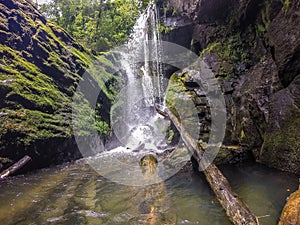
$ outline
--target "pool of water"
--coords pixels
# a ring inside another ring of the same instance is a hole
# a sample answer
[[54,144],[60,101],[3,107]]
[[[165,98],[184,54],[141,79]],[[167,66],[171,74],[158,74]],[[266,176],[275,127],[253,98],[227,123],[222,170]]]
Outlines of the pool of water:
[[[135,187],[118,184],[110,181],[96,173],[83,159],[77,162],[33,172],[28,174],[9,178],[0,182],[0,220],[2,225],[11,224],[28,224],[35,225],[48,224],[132,224],[179,224],[226,225],[230,224],[223,209],[219,204],[202,175],[192,170],[190,166],[187,166],[169,179],[163,182],[144,187]],[[251,163],[240,166],[224,166],[220,168],[231,184],[233,188],[246,203],[256,216],[262,216],[259,220],[262,225],[272,225],[277,223],[279,217],[286,198],[290,193],[297,189],[298,176],[267,168],[258,164]]]

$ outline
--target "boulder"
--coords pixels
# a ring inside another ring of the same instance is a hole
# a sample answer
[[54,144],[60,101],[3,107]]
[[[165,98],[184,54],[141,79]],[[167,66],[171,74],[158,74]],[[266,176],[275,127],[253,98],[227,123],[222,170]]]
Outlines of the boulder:
[[268,29],[267,36],[268,44],[274,59],[278,67],[279,78],[284,86],[287,87],[292,81],[300,72],[300,13],[300,4],[296,1],[292,1],[290,8],[286,9],[282,9],[275,18],[275,19],[271,21],[269,31]]
[[263,144],[260,155],[260,161],[266,164],[279,169],[289,171],[300,174],[300,108],[300,75],[298,75],[288,87],[279,91],[273,95],[270,101],[270,119],[266,130]]
[[300,224],[300,186],[299,189],[295,192],[291,194],[288,198],[288,200],[282,212],[278,225],[296,225]]

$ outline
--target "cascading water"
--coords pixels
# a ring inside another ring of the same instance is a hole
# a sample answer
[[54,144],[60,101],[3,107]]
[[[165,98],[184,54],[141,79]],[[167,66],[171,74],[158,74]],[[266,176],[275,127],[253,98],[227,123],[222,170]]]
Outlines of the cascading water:
[[[130,39],[127,45],[129,54],[125,55],[125,61],[129,59],[131,63],[139,61],[141,64],[131,65],[130,69],[127,66],[126,70],[128,78],[128,82],[134,82],[141,78],[142,94],[148,107],[153,107],[155,102],[156,101],[160,103],[162,102],[162,95],[163,91],[161,85],[161,81],[163,74],[162,66],[160,62],[162,53],[161,43],[158,24],[159,24],[158,15],[158,11],[155,4],[151,3],[137,21],[135,25]],[[138,74],[141,77],[137,77]]]
[[[120,69],[126,81],[124,86],[121,90],[111,112],[111,120],[114,133],[118,140],[116,146],[115,139],[107,144],[115,147],[115,148],[100,153],[95,157],[88,158],[88,162],[97,172],[115,182],[133,186],[142,186],[161,182],[175,174],[188,161],[190,157],[186,149],[182,148],[174,150],[166,156],[166,154],[162,154],[168,148],[168,141],[166,137],[166,133],[170,126],[170,122],[157,113],[155,107],[155,103],[163,104],[164,100],[164,95],[166,86],[163,83],[163,70],[161,62],[162,54],[162,44],[159,33],[158,25],[159,23],[156,5],[151,3],[137,21],[133,29],[130,39],[126,45],[114,52],[119,61]],[[149,176],[145,176],[140,166],[140,162],[141,158],[150,153],[157,156],[158,161],[157,168],[157,172]]]
[[151,3],[144,12],[138,19],[133,29],[130,39],[127,44],[124,52],[121,52],[121,65],[126,75],[127,81],[127,85],[120,97],[122,115],[116,115],[122,118],[123,123],[119,126],[114,128],[116,135],[123,145],[131,149],[137,149],[140,145],[144,149],[150,149],[155,151],[165,137],[162,131],[164,125],[160,122],[162,121],[157,114],[154,107],[156,103],[163,104],[164,99],[163,70],[161,62],[162,50],[159,28],[158,11],[155,4]]

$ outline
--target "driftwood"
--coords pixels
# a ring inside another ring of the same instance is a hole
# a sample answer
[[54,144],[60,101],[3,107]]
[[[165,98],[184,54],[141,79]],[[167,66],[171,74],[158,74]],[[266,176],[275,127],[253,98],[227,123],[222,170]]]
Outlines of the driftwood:
[[288,200],[282,212],[278,225],[299,225],[300,223],[300,184],[298,190],[291,194],[288,198]]
[[0,173],[0,179],[6,178],[7,177],[13,174],[18,170],[25,166],[30,160],[31,162],[31,157],[30,157],[26,155],[27,156],[25,156],[17,162],[15,163],[7,169]]
[[[259,225],[258,219],[252,213],[246,205],[231,188],[230,184],[226,178],[216,166],[212,162],[203,172],[211,188],[214,192],[218,200],[224,209],[225,209],[226,213],[233,224],[238,225]],[[193,156],[197,161],[200,167],[204,167],[201,164],[201,157],[204,153],[204,149],[200,145],[195,139],[191,137],[189,133],[185,131],[177,117],[167,109],[165,109],[162,115],[166,115],[174,124],[179,132],[184,142],[188,149],[192,152]],[[161,114],[162,108],[156,111]]]

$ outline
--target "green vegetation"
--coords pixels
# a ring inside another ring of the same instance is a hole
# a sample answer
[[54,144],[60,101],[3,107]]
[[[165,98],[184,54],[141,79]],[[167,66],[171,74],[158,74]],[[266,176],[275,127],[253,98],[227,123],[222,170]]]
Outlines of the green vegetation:
[[4,69],[6,73],[3,74],[2,78],[13,79],[12,84],[8,86],[13,90],[7,95],[8,100],[12,96],[17,97],[30,102],[35,105],[35,107],[42,111],[50,111],[57,110],[58,106],[58,102],[62,100],[63,96],[51,81],[51,78],[50,78],[44,74],[42,74],[37,66],[25,60],[22,56],[20,52],[16,51],[9,47],[0,44],[0,54],[7,56],[1,59],[0,60],[0,64],[5,65]]
[[2,164],[8,163],[12,163],[13,161],[8,158],[0,157],[0,163],[4,163]]
[[208,45],[209,46],[200,53],[202,55],[206,52],[216,51],[216,52],[221,59],[231,63],[236,63],[238,62],[247,63],[249,56],[244,43],[243,42],[240,33],[239,33],[232,35],[227,38],[223,39],[221,42],[214,42]]
[[283,4],[283,8],[282,9],[284,13],[288,13],[287,12],[291,5],[291,0],[281,0],[282,4]]
[[[21,145],[25,146],[31,144],[29,143],[33,141],[39,139],[48,139],[52,137],[63,137],[67,136],[71,134],[71,130],[68,124],[69,121],[65,120],[62,115],[56,114],[56,115],[40,112],[42,111],[34,110],[22,109],[16,110],[4,109],[4,111],[8,115],[0,119],[2,125],[0,129],[0,138],[9,138],[8,140],[15,142],[17,145]],[[15,133],[16,139],[12,140],[11,139],[10,135]]]
[[267,56],[265,55],[263,55],[261,56],[259,61],[262,62],[264,62],[267,58]]
[[168,135],[167,144],[171,144],[174,137],[175,133],[174,131],[170,129],[168,133]]
[[97,132],[101,135],[105,137],[109,135],[110,133],[110,127],[108,123],[104,121],[101,120],[101,117],[96,117],[95,127],[96,127]]
[[211,52],[216,49],[221,47],[221,43],[219,42],[214,42],[212,43],[211,43],[204,49],[200,52],[200,56],[203,56],[205,53],[210,52]]
[[[31,6],[27,4],[24,9],[15,10],[18,16],[9,20],[3,13],[4,8],[0,8],[0,32],[8,40],[15,40],[0,43],[0,55],[4,56],[0,60],[0,102],[1,108],[0,125],[0,151],[7,149],[8,144],[20,149],[25,150],[24,146],[29,146],[37,140],[47,140],[53,138],[70,138],[76,131],[80,135],[88,135],[95,130],[103,137],[110,135],[109,118],[103,118],[101,113],[115,97],[117,92],[119,79],[113,72],[113,65],[104,55],[94,56],[66,33],[64,29],[51,22],[43,23],[43,18],[26,8]],[[72,115],[73,97],[75,89],[86,70],[101,90],[100,94],[106,105],[99,105],[96,110],[92,108],[83,95],[79,94],[78,99],[83,103],[77,105],[76,109],[79,113],[73,122],[76,122],[76,127],[72,128]],[[16,20],[23,20],[22,25],[15,30],[5,31],[11,23],[18,24]],[[22,33],[24,37],[20,38],[18,33]]]
[[49,3],[40,5],[39,8],[46,17],[65,29],[73,37],[89,48],[97,52],[107,51],[112,48],[123,44],[127,39],[138,15],[139,15],[141,11],[148,3],[148,1],[126,0],[107,0],[109,1],[101,0],[54,0]]
[[113,64],[103,56],[98,56],[91,66],[87,69],[87,72],[91,74],[98,84],[102,92],[112,101],[113,101],[115,97],[118,93],[118,83],[120,82],[120,78],[110,72],[106,72],[109,71],[113,71]]
[[103,137],[107,137],[110,133],[110,127],[108,123],[103,120],[100,115],[98,115],[100,109],[101,111],[101,105],[98,103],[95,110],[91,108],[88,101],[79,93],[76,93],[74,97],[73,106],[73,120],[72,120],[75,134],[79,136],[87,136],[93,133],[97,132]]
[[270,26],[271,21],[270,20],[270,9],[271,5],[270,3],[266,3],[265,7],[263,8],[261,12],[261,16],[260,21],[258,21],[256,25],[257,29],[257,36],[262,35],[264,35],[268,30]]
[[[246,67],[250,62],[250,56],[249,51],[245,42],[243,42],[243,38],[242,38],[240,33],[236,33],[225,37],[223,38],[218,41],[210,43],[207,47],[200,52],[200,56],[202,56],[207,53],[209,52],[213,52],[218,55],[218,56],[222,62],[220,64],[220,73],[224,74],[224,77],[228,77],[229,75],[235,67],[235,66],[239,64],[244,64]],[[236,71],[237,75],[240,72]]]
[[284,118],[289,118],[283,122],[280,129],[275,130],[271,132],[269,131],[266,132],[264,139],[265,140],[261,149],[261,159],[271,165],[275,167],[287,170],[293,169],[295,172],[300,159],[299,148],[300,150],[299,136],[300,128],[299,123],[300,125],[300,118],[299,111],[295,109],[289,111],[288,115]]
[[159,32],[162,33],[166,34],[170,32],[171,30],[172,32],[172,29],[174,28],[165,26],[163,22],[160,22],[159,25]]
[[175,97],[181,93],[185,93],[186,88],[184,85],[185,82],[187,78],[188,74],[184,74],[181,76],[177,74],[173,74],[170,79],[167,90],[166,97],[166,102],[167,106],[171,112],[177,116],[178,116],[178,114],[176,110],[175,103],[177,99],[177,97]]

